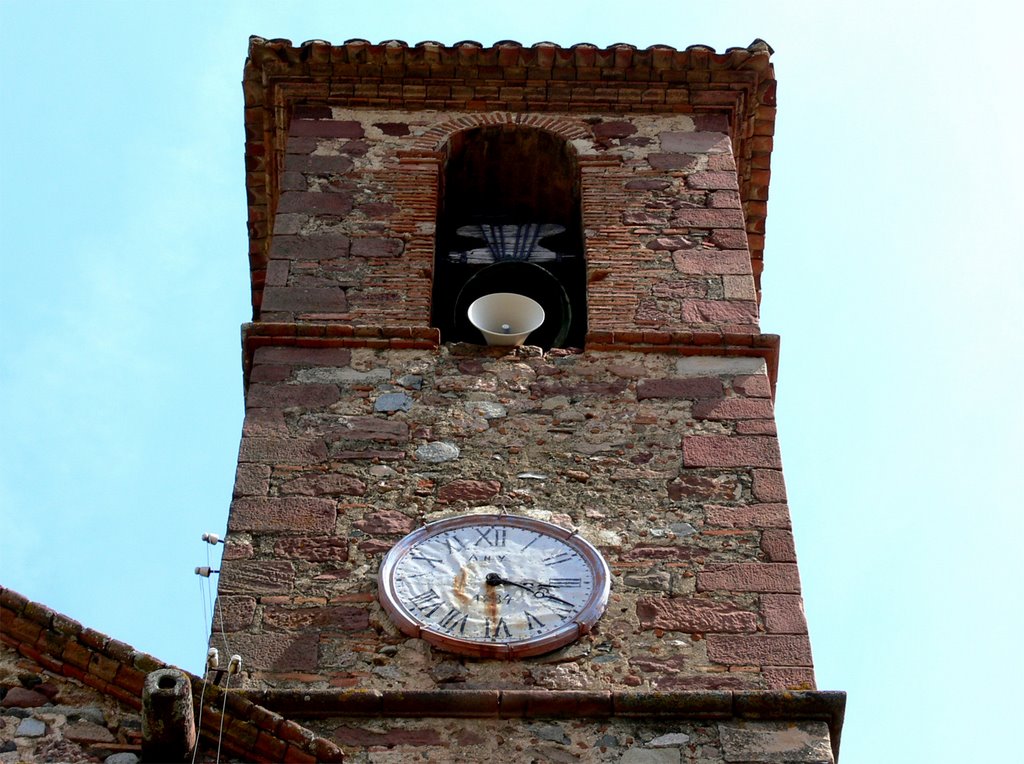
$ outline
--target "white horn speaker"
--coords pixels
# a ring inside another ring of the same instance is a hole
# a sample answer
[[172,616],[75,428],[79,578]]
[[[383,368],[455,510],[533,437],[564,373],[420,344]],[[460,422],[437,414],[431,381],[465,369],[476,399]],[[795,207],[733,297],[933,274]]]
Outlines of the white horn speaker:
[[483,296],[473,301],[466,312],[470,323],[482,333],[488,345],[509,346],[522,345],[529,335],[543,324],[545,317],[545,312],[541,304],[528,297],[513,293],[500,292]]

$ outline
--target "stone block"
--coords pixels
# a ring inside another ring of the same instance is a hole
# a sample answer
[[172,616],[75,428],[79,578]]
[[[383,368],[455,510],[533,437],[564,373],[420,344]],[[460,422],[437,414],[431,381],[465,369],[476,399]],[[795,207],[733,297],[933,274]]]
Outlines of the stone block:
[[724,762],[795,764],[832,764],[833,758],[828,728],[825,722],[805,722],[793,723],[769,721],[736,721],[718,723]]
[[706,639],[708,657],[714,662],[729,665],[796,666],[811,667],[812,663],[809,639],[804,635],[730,634],[709,634]]
[[798,571],[795,564],[785,563],[712,563],[697,574],[697,591],[765,592],[780,593],[800,593],[800,584]]
[[757,615],[728,604],[690,597],[677,597],[675,598],[643,598],[637,601],[637,614],[642,628],[691,633],[720,632],[753,632],[757,630]]
[[229,516],[229,531],[253,531],[314,532],[328,533],[334,531],[337,513],[335,501],[329,499],[302,497],[273,498],[269,497],[242,497],[234,500]]
[[286,561],[249,560],[245,561],[234,561],[223,566],[220,575],[218,592],[222,596],[226,594],[244,594],[265,595],[273,593],[281,593],[290,591],[293,585],[295,575],[293,563]]
[[709,435],[705,436],[683,436],[683,464],[688,467],[739,467],[743,466],[775,468],[781,468],[781,458],[777,438],[768,436],[736,436]]

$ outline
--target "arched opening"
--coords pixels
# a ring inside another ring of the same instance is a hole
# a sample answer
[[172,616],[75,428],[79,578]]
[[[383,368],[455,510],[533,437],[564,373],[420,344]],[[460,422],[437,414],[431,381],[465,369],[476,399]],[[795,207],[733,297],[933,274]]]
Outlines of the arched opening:
[[585,268],[580,205],[580,176],[574,150],[566,140],[542,130],[514,125],[478,127],[455,135],[449,140],[440,196],[432,305],[432,324],[441,330],[442,341],[484,342],[480,332],[469,323],[466,312],[473,300],[493,292],[515,292],[540,302],[546,313],[544,324],[529,336],[528,343],[548,347],[582,346],[586,330]]

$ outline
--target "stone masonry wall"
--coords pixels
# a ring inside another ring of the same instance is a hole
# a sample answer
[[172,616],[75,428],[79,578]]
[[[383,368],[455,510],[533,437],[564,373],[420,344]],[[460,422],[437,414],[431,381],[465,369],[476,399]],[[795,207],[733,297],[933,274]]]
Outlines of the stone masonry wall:
[[727,121],[723,115],[596,115],[378,111],[324,106],[299,106],[291,120],[259,319],[272,322],[334,322],[359,326],[428,326],[439,184],[448,138],[479,125],[509,124],[552,132],[571,143],[581,165],[582,207],[588,270],[588,314],[590,331],[711,331],[748,335],[757,333],[756,293]]
[[[541,351],[527,347],[508,353],[465,344],[430,350],[270,347],[256,349],[219,593],[214,644],[242,653],[249,687],[400,689],[528,687],[601,690],[760,689],[813,688],[813,674],[767,376],[762,360],[654,353]],[[376,602],[376,572],[383,555],[400,537],[424,522],[468,511],[509,511],[572,526],[601,549],[614,571],[610,607],[591,635],[555,653],[513,663],[460,659],[400,634]]]

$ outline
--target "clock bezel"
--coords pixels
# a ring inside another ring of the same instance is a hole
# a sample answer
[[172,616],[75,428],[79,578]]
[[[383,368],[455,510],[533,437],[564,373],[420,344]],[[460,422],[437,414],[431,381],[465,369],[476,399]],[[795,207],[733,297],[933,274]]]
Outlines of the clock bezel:
[[[378,600],[400,631],[408,636],[423,639],[439,649],[477,658],[497,658],[509,660],[544,654],[569,644],[591,631],[606,609],[610,591],[610,570],[601,553],[589,542],[576,532],[546,521],[519,515],[489,514],[469,514],[439,520],[423,525],[400,540],[390,549],[381,564],[378,575]],[[481,641],[456,637],[433,629],[403,606],[394,585],[395,568],[404,556],[427,539],[444,532],[472,526],[503,526],[533,531],[560,540],[580,554],[593,575],[593,590],[574,620],[546,634],[505,641]]]

